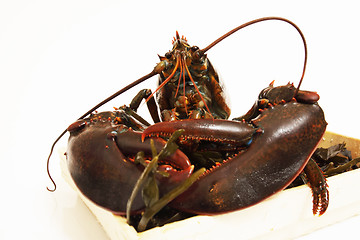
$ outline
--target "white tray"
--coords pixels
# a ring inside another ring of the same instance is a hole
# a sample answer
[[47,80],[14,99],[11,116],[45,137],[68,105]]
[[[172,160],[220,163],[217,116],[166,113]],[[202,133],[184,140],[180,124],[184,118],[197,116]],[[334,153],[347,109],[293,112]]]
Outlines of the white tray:
[[[138,234],[135,229],[127,224],[125,218],[117,216],[95,205],[84,197],[77,189],[72,180],[67,169],[65,159],[62,153],[61,166],[64,178],[79,194],[81,198],[93,213],[101,224],[111,240],[130,239],[170,239],[174,240],[179,239],[216,239],[223,238],[226,233],[227,239],[231,238],[236,239],[285,239],[294,238],[308,233],[351,217],[360,214],[360,188],[356,187],[354,183],[360,181],[360,169],[348,172],[328,178],[330,197],[330,204],[325,214],[319,217],[312,214],[312,196],[310,188],[304,185],[283,191],[256,205],[240,211],[214,216],[197,216],[180,221],[168,224],[162,227],[157,227]],[[347,149],[352,151],[353,158],[360,157],[360,140],[343,136],[329,132],[326,132],[320,146],[327,147],[339,143],[346,142]]]

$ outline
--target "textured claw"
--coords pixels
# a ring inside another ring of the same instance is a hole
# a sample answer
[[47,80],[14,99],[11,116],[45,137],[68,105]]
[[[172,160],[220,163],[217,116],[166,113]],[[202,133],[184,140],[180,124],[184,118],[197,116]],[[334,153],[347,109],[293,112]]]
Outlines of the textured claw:
[[[115,140],[118,146],[122,153],[126,156],[135,156],[139,151],[143,151],[145,154],[145,156],[151,156],[150,138],[144,140],[143,142],[141,138],[143,133],[129,130],[116,135]],[[181,169],[186,169],[190,167],[190,162],[188,158],[184,153],[177,149],[174,154],[171,155],[163,160],[165,162],[174,168]],[[160,138],[152,138],[154,142],[157,152],[160,152],[165,145],[166,141]],[[164,168],[165,170],[168,169],[170,170],[170,168]]]
[[[203,214],[216,214],[241,209],[257,203],[280,191],[289,185],[299,174],[305,166],[325,131],[326,125],[322,109],[317,105],[304,104],[292,102],[281,105],[277,105],[263,112],[260,117],[253,121],[255,125],[263,129],[263,133],[255,136],[253,141],[247,150],[218,167],[215,168],[211,173],[201,178],[190,187],[190,189],[173,201],[172,206],[185,211]],[[320,197],[320,203],[324,210],[320,210],[320,213],[325,210],[326,204],[322,204],[324,197]]]
[[[133,161],[129,160],[127,156],[133,156],[138,152],[144,150],[146,156],[151,154],[149,141],[141,142],[141,134],[122,127],[122,125],[117,125],[109,121],[99,121],[86,124],[72,124],[67,152],[67,158],[68,168],[75,183],[81,192],[96,204],[117,214],[124,214],[126,211],[126,205],[135,184],[143,171],[143,166],[135,164]],[[177,186],[180,182],[189,177],[193,170],[188,159],[184,154],[177,150],[174,155],[163,160],[167,168],[162,167],[158,170],[164,170],[169,173],[170,177],[159,177],[162,183],[160,191],[167,192],[169,188]],[[144,203],[140,194],[138,194],[133,202],[132,211],[137,212],[144,208]],[[155,146],[159,150],[165,145],[165,141],[161,139],[155,139]]]
[[188,119],[176,121],[164,122],[157,123],[145,129],[142,135],[142,140],[149,136],[168,136],[176,130],[181,129],[185,130],[181,137],[189,139],[197,139],[201,140],[227,142],[231,143],[235,145],[243,145],[248,143],[253,137],[257,130],[257,128],[255,128],[251,125],[244,122],[240,122],[216,119]]

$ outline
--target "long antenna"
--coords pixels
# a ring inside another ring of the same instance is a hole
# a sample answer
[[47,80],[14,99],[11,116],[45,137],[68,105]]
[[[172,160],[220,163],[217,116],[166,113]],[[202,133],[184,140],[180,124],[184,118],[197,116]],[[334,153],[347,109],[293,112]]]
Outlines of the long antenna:
[[296,96],[299,90],[301,84],[304,77],[305,72],[307,63],[307,46],[305,38],[302,32],[298,26],[296,24],[289,20],[284,18],[278,17],[263,17],[265,18],[260,18],[250,21],[239,26],[228,32],[219,38],[203,49],[199,50],[199,53],[202,55],[207,51],[223,40],[236,32],[241,29],[256,23],[263,22],[263,21],[276,20],[282,21],[288,23],[294,27],[297,30],[301,37],[303,42],[305,55],[304,57],[304,61],[302,74],[297,88],[295,92],[294,97]]

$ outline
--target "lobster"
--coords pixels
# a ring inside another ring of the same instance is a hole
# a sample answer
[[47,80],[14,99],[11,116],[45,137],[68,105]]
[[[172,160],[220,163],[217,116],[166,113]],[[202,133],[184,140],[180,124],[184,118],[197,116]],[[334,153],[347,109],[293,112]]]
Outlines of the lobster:
[[[189,187],[169,201],[170,207],[183,211],[198,214],[218,214],[241,209],[255,204],[284,189],[296,178],[300,175],[304,176],[312,189],[313,197],[313,213],[322,215],[328,207],[329,195],[325,178],[316,163],[310,159],[325,131],[327,124],[322,110],[318,103],[319,95],[315,92],[300,90],[300,86],[304,76],[307,59],[306,41],[300,29],[290,20],[277,17],[264,17],[241,25],[227,33],[203,49],[188,44],[187,40],[176,32],[173,42],[173,48],[163,56],[159,56],[160,61],[151,72],[112,95],[91,109],[68,127],[53,143],[47,164],[48,174],[54,185],[54,192],[56,185],[49,172],[49,160],[56,142],[68,131],[70,134],[66,156],[69,171],[76,185],[83,194],[96,204],[116,214],[134,214],[143,211],[146,205],[140,193],[134,193],[134,186],[144,172],[145,165],[150,163],[139,164],[135,161],[140,151],[149,159],[154,158],[154,153],[166,148],[167,140],[171,134],[180,129],[181,131],[176,142],[178,149],[173,150],[159,161],[154,172],[160,195],[164,195],[192,176],[196,169],[207,168]],[[286,22],[296,28],[304,43],[305,57],[302,75],[297,88],[292,84],[274,87],[274,82],[261,91],[255,103],[247,113],[228,121],[231,111],[225,100],[219,78],[205,53],[214,46],[237,31],[252,24],[268,20],[278,20]],[[155,75],[159,75],[159,85],[153,93],[148,89],[141,90],[129,104],[108,112],[93,113],[97,108],[133,87]],[[150,124],[136,113],[139,105],[145,99],[154,124]],[[129,205],[130,195],[132,199],[130,210]]]

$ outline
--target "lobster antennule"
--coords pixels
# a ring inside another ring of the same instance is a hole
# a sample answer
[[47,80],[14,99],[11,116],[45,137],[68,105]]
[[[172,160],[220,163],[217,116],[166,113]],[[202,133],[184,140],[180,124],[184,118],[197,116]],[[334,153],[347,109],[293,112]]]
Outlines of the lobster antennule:
[[[185,63],[186,62],[182,61],[181,67],[184,72],[183,73],[182,77],[183,79],[183,87],[184,85],[183,90],[183,94],[184,98],[186,96],[185,85],[185,79],[186,81],[185,74],[185,70],[184,70],[185,68]],[[185,110],[186,114],[188,111],[187,106],[185,103]],[[179,81],[178,83],[180,86],[180,82],[181,80],[179,77]]]
[[158,87],[146,100],[147,103],[151,98],[152,98],[154,94],[160,90],[165,84],[169,82],[176,72],[179,66],[180,62],[181,61],[179,56],[177,56],[176,60],[177,58],[176,64],[172,72]]
[[[188,73],[189,77],[195,88],[200,97],[203,102],[205,107],[211,116],[213,120],[214,118],[209,108],[204,99],[197,86],[196,85],[195,81],[194,81],[188,68],[185,62],[184,64],[185,68],[187,73]],[[184,91],[185,93],[185,90]]]
[[[180,86],[181,78],[183,75],[183,64],[181,61],[180,66],[180,72],[178,82],[177,88],[175,94],[175,98],[177,96],[178,92]],[[185,97],[185,92],[184,95]]]

